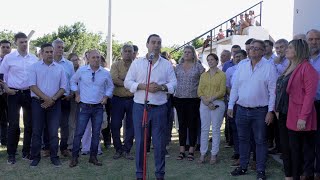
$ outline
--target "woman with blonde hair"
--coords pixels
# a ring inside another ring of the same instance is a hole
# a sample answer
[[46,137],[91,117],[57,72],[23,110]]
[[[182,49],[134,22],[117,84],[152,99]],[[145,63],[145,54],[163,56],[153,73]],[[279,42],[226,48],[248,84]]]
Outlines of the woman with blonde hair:
[[284,73],[285,75],[289,75],[291,73],[286,89],[289,98],[288,103],[286,126],[288,129],[288,135],[292,166],[292,175],[293,179],[300,179],[300,176],[305,176],[306,179],[313,177],[314,170],[315,150],[315,132],[317,128],[317,122],[316,111],[314,105],[318,81],[319,78],[317,72],[308,61],[309,57],[309,48],[307,42],[304,40],[301,39],[297,40],[292,40],[289,44],[286,54],[286,58],[290,61],[290,65]]
[[201,125],[201,134],[200,151],[201,155],[198,163],[204,163],[206,154],[208,149],[208,139],[210,128],[211,123],[212,125],[212,144],[210,164],[215,164],[217,161],[217,155],[219,150],[220,138],[220,130],[223,119],[225,108],[224,98],[226,91],[226,75],[217,67],[219,60],[216,54],[212,53],[207,56],[207,61],[210,68],[209,70],[201,75],[200,81],[198,89],[198,95],[201,99],[200,109]]
[[198,62],[196,54],[194,47],[190,46],[186,46],[183,51],[183,55],[175,69],[175,73],[177,78],[177,86],[176,91],[174,95],[174,105],[176,109],[178,117],[179,125],[179,133],[180,153],[176,160],[181,160],[186,157],[185,153],[185,149],[187,137],[187,129],[190,148],[189,146],[189,151],[187,159],[190,161],[194,161],[194,149],[197,139],[197,129],[199,118],[199,112],[200,100],[197,94],[197,91],[201,74],[205,71],[204,67]]

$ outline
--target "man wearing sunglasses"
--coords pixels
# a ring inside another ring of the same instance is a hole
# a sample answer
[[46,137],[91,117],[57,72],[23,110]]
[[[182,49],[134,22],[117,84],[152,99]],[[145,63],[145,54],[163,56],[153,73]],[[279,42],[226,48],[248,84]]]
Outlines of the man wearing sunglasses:
[[79,68],[76,72],[71,79],[71,90],[75,92],[75,100],[79,105],[79,111],[76,129],[73,144],[72,154],[72,158],[69,166],[73,167],[77,166],[81,142],[81,139],[84,133],[88,123],[89,119],[91,119],[92,127],[92,138],[91,145],[89,162],[97,166],[102,166],[102,163],[98,161],[97,157],[99,140],[100,136],[100,131],[103,120],[103,107],[107,102],[108,98],[111,98],[113,91],[114,87],[110,73],[101,66],[101,56],[98,50],[91,50],[87,52],[88,65]]
[[270,63],[264,60],[263,56],[265,52],[265,45],[263,41],[259,40],[255,40],[251,42],[250,52],[249,50],[250,58],[239,64],[234,76],[234,81],[231,89],[227,115],[232,118],[234,105],[237,104],[237,109],[236,122],[239,140],[240,166],[230,173],[233,176],[237,176],[246,174],[249,160],[250,148],[250,132],[253,131],[256,147],[256,156],[257,178],[262,180],[266,179],[265,172],[267,156],[266,130],[268,125],[272,122],[275,103],[275,92],[277,75],[276,68]]

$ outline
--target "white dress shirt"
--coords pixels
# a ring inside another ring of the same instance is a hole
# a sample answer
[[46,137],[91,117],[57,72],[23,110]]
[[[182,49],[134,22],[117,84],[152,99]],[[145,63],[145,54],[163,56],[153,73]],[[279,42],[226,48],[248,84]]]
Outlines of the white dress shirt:
[[237,69],[233,78],[233,85],[231,90],[229,104],[227,109],[233,109],[236,102],[239,106],[248,107],[259,107],[268,106],[268,111],[273,111],[275,103],[275,90],[276,86],[277,74],[275,67],[270,63],[268,63],[263,57],[255,66],[252,70],[251,60],[247,59],[242,61],[238,65]]
[[[45,64],[42,60],[35,63],[30,67],[29,80],[29,86],[35,85],[46,95],[50,97],[53,97],[61,88],[65,90],[66,90],[67,86],[67,81],[64,69],[62,66],[55,62],[54,62],[49,65]],[[36,97],[37,95],[31,91],[31,97]]]
[[24,57],[20,55],[18,51],[15,51],[11,53],[6,55],[3,60],[0,67],[0,73],[4,74],[4,78],[5,82],[7,82],[8,87],[17,89],[22,90],[29,89],[28,75],[30,66],[35,63],[38,62],[38,58],[32,54],[28,54]]
[[[134,103],[144,104],[145,98],[145,90],[137,90],[139,83],[147,84],[147,74],[149,62],[146,57],[143,57],[133,61],[129,69],[124,82],[124,86],[132,93],[134,93]],[[167,60],[161,57],[157,61],[152,67],[151,72],[150,83],[154,82],[160,85],[166,85],[168,89],[168,94],[173,94],[176,87],[177,81],[172,64]],[[149,104],[157,105],[161,105],[167,103],[167,96],[166,92],[162,91],[157,91],[159,92],[153,93],[149,92],[148,98]]]
[[234,74],[236,70],[238,65],[234,65],[234,66],[228,68],[225,74],[226,74],[226,86],[227,88],[231,88],[232,86],[233,81],[232,80]]
[[100,66],[98,70],[94,72],[91,68],[90,65],[86,65],[79,68],[76,73],[72,77],[70,82],[72,91],[79,91],[80,95],[80,101],[84,103],[91,104],[99,104],[103,98],[105,96],[112,97],[112,95],[114,87],[110,73],[106,70]]

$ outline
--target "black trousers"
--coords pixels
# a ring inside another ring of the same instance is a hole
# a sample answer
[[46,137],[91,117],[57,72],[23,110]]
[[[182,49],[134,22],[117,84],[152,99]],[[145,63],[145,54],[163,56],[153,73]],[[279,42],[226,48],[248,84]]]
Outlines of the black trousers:
[[197,139],[198,124],[199,118],[200,99],[198,98],[178,98],[174,97],[174,105],[176,109],[178,117],[179,125],[179,140],[180,146],[186,146],[187,134],[187,130],[189,130],[189,143],[190,147],[194,147],[196,143]]
[[292,177],[292,160],[291,153],[290,149],[289,140],[288,130],[286,126],[287,115],[285,114],[279,113],[278,126],[280,138],[281,147],[283,164],[284,168],[285,176],[288,177]]
[[319,177],[320,175],[320,100],[316,101],[315,102],[315,106],[317,114],[317,125],[316,138],[315,143],[316,141],[316,151],[315,156],[316,154],[316,161],[315,172]]
[[314,172],[315,148],[315,131],[296,131],[288,130],[290,148],[291,152],[292,168],[292,172],[293,178],[299,180],[301,175],[308,176],[313,176]]
[[108,98],[107,103],[105,106],[105,108],[107,116],[107,120],[108,124],[107,128],[103,129],[102,130],[101,132],[103,136],[104,142],[104,144],[107,148],[107,146],[111,145],[111,132],[110,128],[111,116],[111,110],[112,106],[111,104],[111,100],[112,99]]
[[279,127],[278,129],[279,124],[278,126],[279,121],[275,115],[274,116],[273,123],[270,124],[267,128],[267,136],[268,142],[272,142],[272,144],[274,140],[275,144],[275,148],[279,150],[281,150],[280,140]]
[[0,95],[0,139],[1,145],[7,145],[7,130],[8,126],[7,109],[7,99],[6,95],[2,94],[4,95]]
[[15,156],[19,140],[20,134],[19,120],[20,116],[20,108],[22,108],[23,112],[24,134],[22,151],[23,155],[30,154],[30,148],[32,133],[32,122],[31,101],[30,90],[27,90],[23,91],[19,91],[14,95],[9,95],[8,98],[8,118],[9,122],[8,131],[8,137],[7,152],[9,156]]

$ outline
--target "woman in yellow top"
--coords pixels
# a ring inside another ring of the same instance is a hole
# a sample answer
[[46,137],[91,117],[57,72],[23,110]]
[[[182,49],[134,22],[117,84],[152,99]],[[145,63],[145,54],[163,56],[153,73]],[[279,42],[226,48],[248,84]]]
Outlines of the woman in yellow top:
[[201,135],[200,152],[201,154],[199,162],[204,164],[205,160],[205,155],[208,149],[208,139],[210,126],[212,122],[212,142],[211,157],[210,164],[215,164],[217,160],[217,155],[219,150],[220,138],[220,128],[222,123],[225,110],[225,104],[223,100],[226,92],[226,75],[220,70],[217,67],[219,60],[217,54],[212,53],[207,56],[207,61],[210,68],[209,70],[201,75],[198,90],[198,95],[201,99],[200,111],[201,123]]

